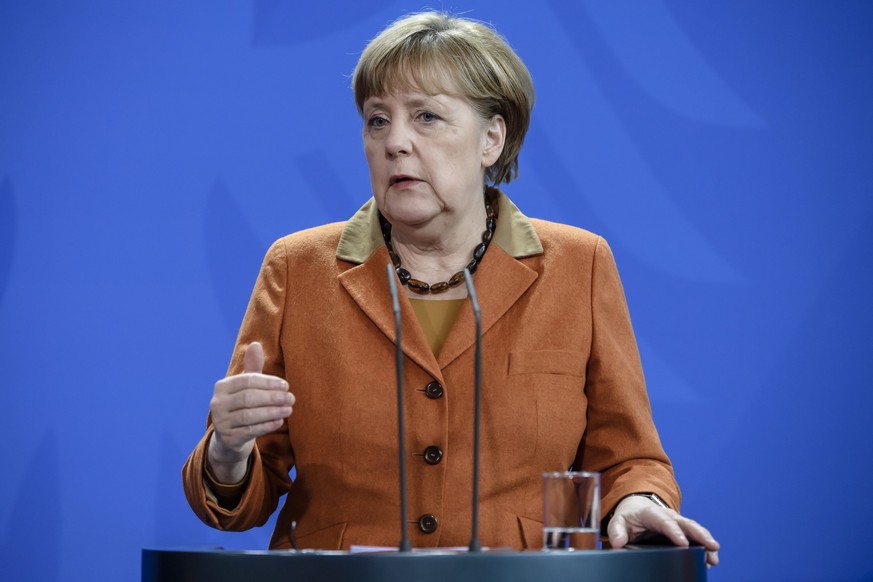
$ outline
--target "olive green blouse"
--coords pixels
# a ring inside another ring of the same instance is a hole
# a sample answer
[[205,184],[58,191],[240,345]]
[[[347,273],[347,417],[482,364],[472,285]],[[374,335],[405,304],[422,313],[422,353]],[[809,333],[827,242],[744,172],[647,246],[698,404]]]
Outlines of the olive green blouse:
[[435,356],[438,355],[461,308],[466,299],[442,300],[409,299],[431,349]]

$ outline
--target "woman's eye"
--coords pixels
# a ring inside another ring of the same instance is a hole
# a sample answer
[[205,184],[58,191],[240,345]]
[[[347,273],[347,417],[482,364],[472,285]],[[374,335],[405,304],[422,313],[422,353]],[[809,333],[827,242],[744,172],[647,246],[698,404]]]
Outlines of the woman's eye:
[[369,127],[379,128],[384,127],[388,122],[384,117],[378,116],[374,116],[368,122]]
[[420,119],[425,122],[429,123],[435,121],[439,119],[438,116],[430,112],[422,112],[420,115]]

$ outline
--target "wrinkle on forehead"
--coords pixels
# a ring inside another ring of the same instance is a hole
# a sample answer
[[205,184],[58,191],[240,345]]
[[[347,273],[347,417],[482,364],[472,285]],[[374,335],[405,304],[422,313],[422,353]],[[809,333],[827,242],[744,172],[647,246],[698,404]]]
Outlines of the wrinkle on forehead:
[[389,98],[394,98],[401,104],[406,107],[416,108],[421,107],[435,107],[444,108],[448,106],[445,97],[456,97],[453,95],[449,95],[445,93],[440,93],[432,94],[423,92],[416,88],[412,88],[407,90],[401,90],[391,91],[386,95],[375,95],[367,98],[364,104],[364,109],[375,109],[387,107],[387,102]]

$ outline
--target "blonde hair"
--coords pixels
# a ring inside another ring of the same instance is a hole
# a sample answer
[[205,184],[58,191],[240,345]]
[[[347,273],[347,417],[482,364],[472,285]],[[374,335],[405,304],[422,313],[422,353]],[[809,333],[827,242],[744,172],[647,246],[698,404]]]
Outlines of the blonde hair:
[[406,16],[396,21],[374,38],[364,50],[353,73],[352,86],[358,111],[362,115],[365,99],[398,90],[415,89],[432,94],[454,92],[467,99],[485,122],[500,114],[505,121],[507,132],[503,151],[495,164],[486,170],[486,178],[495,185],[511,182],[518,174],[518,158],[530,121],[530,115],[535,98],[532,80],[526,66],[505,41],[494,29],[482,23],[441,12],[423,12]]

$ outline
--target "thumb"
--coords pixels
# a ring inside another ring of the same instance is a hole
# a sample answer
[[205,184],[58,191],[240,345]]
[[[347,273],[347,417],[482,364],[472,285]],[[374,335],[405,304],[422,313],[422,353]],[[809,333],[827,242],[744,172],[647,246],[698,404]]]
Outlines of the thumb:
[[262,373],[264,366],[264,354],[262,346],[259,342],[252,342],[246,349],[244,356],[243,367],[243,373]]
[[628,526],[625,517],[622,515],[615,515],[610,521],[608,525],[608,538],[611,547],[615,549],[624,547],[628,541]]

